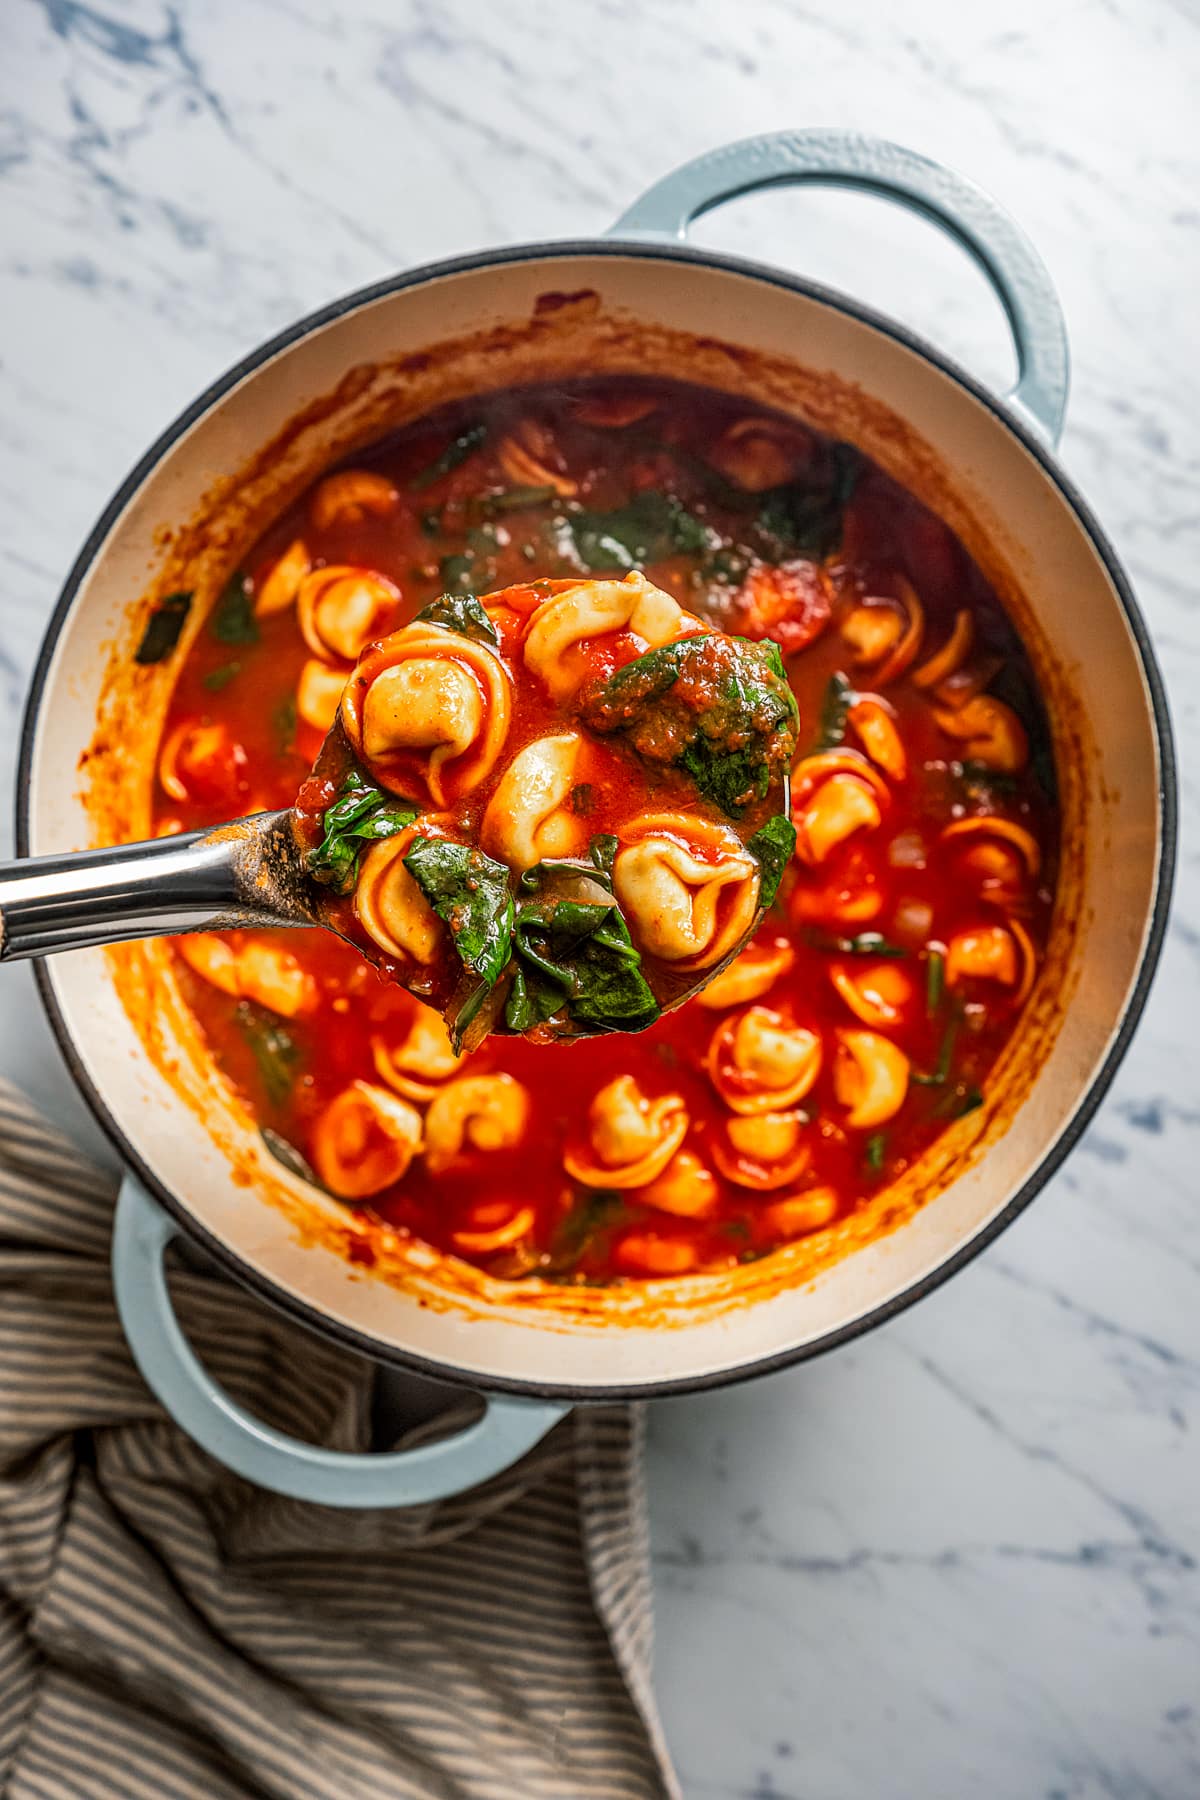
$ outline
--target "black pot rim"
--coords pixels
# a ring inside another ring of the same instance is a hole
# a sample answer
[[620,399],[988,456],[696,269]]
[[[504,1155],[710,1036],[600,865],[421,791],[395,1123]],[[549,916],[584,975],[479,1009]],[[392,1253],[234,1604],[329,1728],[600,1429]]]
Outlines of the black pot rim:
[[1062,1164],[1107,1094],[1143,1012],[1164,941],[1177,853],[1177,765],[1164,686],[1147,627],[1116,553],[1084,500],[1040,439],[976,379],[921,337],[851,297],[764,264],[671,242],[577,239],[505,247],[426,264],[352,292],[305,316],[233,365],[170,424],[128,474],[101,514],[75,560],[44,634],[23,719],[16,782],[16,843],[18,856],[29,855],[29,788],[36,728],[50,663],[79,587],[114,523],[153,468],[188,429],[239,382],[277,354],[325,326],[371,303],[439,278],[514,263],[603,256],[676,262],[714,268],[802,295],[867,325],[918,355],[965,390],[1033,456],[1083,528],[1111,579],[1133,638],[1151,702],[1160,767],[1160,857],[1154,904],[1135,983],[1108,1051],[1061,1134],[1004,1209],[929,1273],[867,1312],[810,1342],[705,1374],[626,1385],[552,1383],[480,1374],[383,1343],[289,1293],[213,1235],[147,1167],[81,1063],[43,961],[34,966],[38,987],[53,1034],[82,1097],[121,1157],[187,1236],[205,1249],[228,1273],[287,1316],[369,1359],[482,1392],[568,1402],[636,1401],[731,1386],[811,1359],[863,1335],[932,1293],[991,1244],[1028,1206]]

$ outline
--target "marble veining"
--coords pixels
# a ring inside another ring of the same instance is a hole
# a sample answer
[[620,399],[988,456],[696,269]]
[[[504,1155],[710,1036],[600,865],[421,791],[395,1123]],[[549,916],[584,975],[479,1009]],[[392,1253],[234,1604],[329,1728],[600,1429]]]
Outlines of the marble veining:
[[[79,544],[114,486],[153,436],[225,366],[303,311],[405,265],[498,242],[597,232],[668,167],[724,139],[791,125],[844,125],[893,137],[972,173],[1020,218],[1050,262],[1072,330],[1073,394],[1063,454],[1132,574],[1165,663],[1185,771],[1180,884],[1161,974],[1135,1047],[1083,1143],[1037,1203],[990,1252],[914,1311],[840,1354],[756,1385],[655,1408],[651,1465],[661,1698],[686,1791],[700,1800],[1030,1800],[1193,1800],[1200,1791],[1200,1107],[1195,1076],[1200,987],[1200,877],[1192,757],[1200,745],[1200,362],[1197,358],[1200,18],[1193,0],[1012,0],[981,4],[690,0],[583,0],[556,8],[535,0],[207,0],[8,0],[0,56],[0,644],[0,787],[11,788],[19,713],[43,624]],[[937,234],[872,202],[809,192],[758,198],[704,220],[697,238],[827,279],[910,322],[997,385],[1012,366],[999,310],[977,273]],[[0,1065],[89,1143],[97,1140],[52,1049],[25,969],[0,977]]]

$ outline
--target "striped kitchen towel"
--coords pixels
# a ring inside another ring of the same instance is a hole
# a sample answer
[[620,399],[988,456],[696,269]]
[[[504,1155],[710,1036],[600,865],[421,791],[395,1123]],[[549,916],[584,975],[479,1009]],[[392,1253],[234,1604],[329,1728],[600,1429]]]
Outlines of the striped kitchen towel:
[[[0,1083],[0,1791],[11,1800],[242,1800],[246,1795],[296,1800],[638,1800],[677,1795],[650,1688],[650,1597],[639,1412],[618,1407],[575,1412],[515,1469],[467,1495],[407,1511],[344,1512],[285,1500],[259,1490],[215,1464],[170,1422],[133,1368],[113,1309],[107,1259],[114,1183]],[[217,1377],[272,1424],[330,1446],[361,1449],[369,1443],[373,1372],[363,1360],[301,1331],[216,1273],[180,1271],[172,1286],[185,1330]]]

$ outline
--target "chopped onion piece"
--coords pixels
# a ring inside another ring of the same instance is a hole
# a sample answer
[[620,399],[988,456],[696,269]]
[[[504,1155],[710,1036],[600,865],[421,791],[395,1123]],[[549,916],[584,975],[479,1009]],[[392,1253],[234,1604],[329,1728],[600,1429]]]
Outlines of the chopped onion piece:
[[916,944],[924,944],[932,934],[934,914],[932,906],[922,899],[908,898],[898,901],[892,920],[892,936]]
[[906,868],[923,869],[927,862],[927,850],[924,840],[916,830],[910,830],[899,833],[890,841],[887,851],[887,862],[893,868]]

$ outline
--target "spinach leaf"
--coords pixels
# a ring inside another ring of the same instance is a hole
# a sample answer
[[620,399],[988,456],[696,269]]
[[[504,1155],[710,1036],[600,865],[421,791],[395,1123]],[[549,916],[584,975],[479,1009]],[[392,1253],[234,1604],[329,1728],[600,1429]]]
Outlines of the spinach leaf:
[[610,897],[617,839],[605,833],[592,838],[587,858],[546,859],[522,873],[514,924],[515,974],[504,1017],[511,1030],[524,1031],[564,1010],[574,1022],[598,1030],[643,1030],[659,1016],[660,1008],[641,970],[641,961],[615,899],[573,898],[572,893],[594,894],[597,887]]
[[879,932],[865,931],[848,938],[839,940],[839,947],[844,953],[881,958],[903,958],[909,953],[904,947],[890,942]]
[[506,1002],[504,1016],[507,1027],[513,1032],[524,1033],[551,1018],[566,1006],[568,996],[563,984],[539,979],[535,972],[529,971],[518,961]]
[[926,1009],[929,1014],[936,1012],[941,1004],[945,987],[945,957],[941,951],[930,951],[927,958],[926,977]]
[[775,815],[749,839],[747,847],[758,860],[761,870],[759,903],[762,908],[768,908],[774,900],[784,873],[795,850],[796,832],[791,820],[782,815]]
[[843,673],[836,672],[830,678],[823,697],[817,736],[813,745],[813,753],[829,750],[841,744],[845,738],[849,711],[855,700],[855,691]]
[[992,769],[987,764],[970,759],[957,764],[957,779],[961,786],[964,798],[970,805],[995,806],[1000,799],[1014,796],[1018,792],[1019,782],[1016,776],[1006,771]]
[[661,1010],[641,970],[641,961],[616,902],[585,902],[552,898],[523,900],[515,913],[514,940],[519,965],[505,1018],[511,1029],[521,1030],[565,1008],[574,1022],[602,1031],[642,1031],[655,1022]]
[[699,738],[688,746],[680,760],[681,766],[691,777],[699,791],[730,817],[739,818],[753,800],[765,798],[770,779],[768,767],[746,751],[717,751],[708,739]]
[[426,622],[438,625],[475,640],[499,644],[499,635],[493,622],[480,602],[473,594],[458,595],[447,592],[416,613],[414,622]]
[[755,519],[755,530],[769,550],[771,560],[780,561],[799,554],[822,557],[834,550],[841,540],[843,512],[858,479],[862,459],[854,446],[844,443],[834,443],[814,479],[811,473],[763,493]]
[[587,858],[547,858],[532,866],[521,874],[519,885],[523,893],[540,892],[549,877],[562,876],[585,877],[612,892],[612,872],[619,840],[610,834],[599,834],[591,840]]
[[176,648],[193,599],[191,591],[179,591],[166,596],[150,614],[134,656],[135,663],[143,666],[157,664],[163,660]]
[[354,888],[360,854],[365,844],[395,835],[418,818],[417,810],[409,801],[386,793],[357,769],[351,768],[343,780],[338,798],[323,814],[324,837],[322,843],[306,855],[306,867],[314,879],[343,896]]
[[509,962],[512,948],[513,907],[508,868],[471,846],[418,836],[404,858],[405,865],[434,911],[449,927],[456,950],[464,967],[480,977],[486,989],[492,987]]
[[704,522],[686,510],[675,496],[647,489],[619,508],[607,512],[582,510],[569,514],[565,524],[580,562],[590,571],[629,570],[680,552],[698,553],[709,547],[710,533]]
[[464,462],[481,446],[488,434],[488,427],[483,421],[466,428],[451,441],[437,458],[409,482],[410,491],[420,492],[429,487]]
[[290,1172],[316,1187],[322,1187],[308,1161],[290,1141],[268,1126],[259,1126],[259,1134],[265,1146],[274,1159]]
[[448,591],[458,594],[466,594],[471,587],[475,560],[471,554],[451,554],[441,558],[438,566],[440,579]]
[[953,1086],[939,1099],[930,1116],[935,1119],[958,1119],[967,1115],[984,1104],[984,1094],[978,1086],[959,1082]]
[[868,931],[849,937],[835,936],[811,928],[805,934],[808,941],[814,948],[828,952],[836,952],[843,955],[857,955],[881,958],[902,958],[910,954],[905,947],[891,943],[880,932]]
[[777,646],[769,640],[759,643],[713,633],[693,636],[647,652],[582,694],[578,713],[584,724],[601,735],[621,733],[644,761],[683,769],[704,796],[714,801],[729,817],[739,817],[753,798],[765,798],[774,777],[790,764],[796,745],[798,713]]
[[207,690],[215,692],[223,691],[241,672],[242,664],[235,660],[214,668],[203,679],[203,685]]
[[600,1232],[620,1222],[627,1213],[626,1203],[619,1191],[598,1189],[580,1196],[571,1210],[560,1222],[549,1247],[549,1260],[543,1272],[559,1274],[567,1272],[577,1264]]
[[551,485],[540,486],[526,485],[473,497],[468,502],[468,516],[492,518],[513,512],[543,505],[555,499],[557,490]]
[[276,752],[281,756],[288,754],[295,747],[295,738],[298,725],[298,712],[295,695],[288,695],[277,704],[272,713],[272,722],[275,734]]
[[280,1106],[290,1091],[300,1063],[300,1048],[292,1034],[266,1009],[246,1001],[240,1001],[235,1008],[235,1021],[253,1055],[267,1100],[274,1106]]
[[231,578],[215,608],[210,623],[211,632],[220,642],[231,645],[247,645],[257,643],[260,635],[258,623],[254,613],[253,600],[248,579],[243,572],[237,570]]
[[928,1073],[912,1070],[910,1078],[915,1085],[934,1087],[944,1087],[948,1081],[961,1019],[957,1011],[947,1023],[939,1049],[938,1058],[933,1071]]

